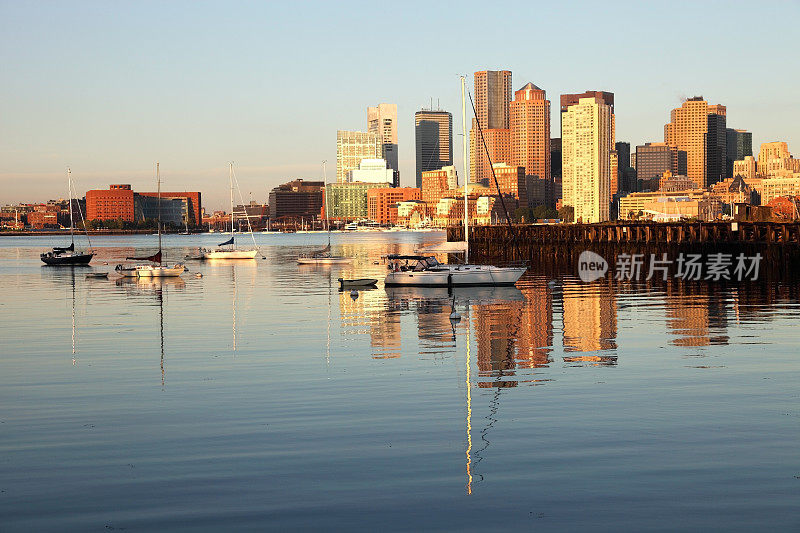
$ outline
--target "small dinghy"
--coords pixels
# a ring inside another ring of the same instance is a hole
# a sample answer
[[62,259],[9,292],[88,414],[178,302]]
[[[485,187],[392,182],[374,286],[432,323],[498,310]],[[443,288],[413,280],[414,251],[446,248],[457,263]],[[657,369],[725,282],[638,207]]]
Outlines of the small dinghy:
[[338,280],[340,284],[341,289],[347,288],[362,287],[371,287],[376,285],[378,281],[377,279],[368,278],[352,279],[347,279],[339,278]]
[[91,273],[87,273],[86,276],[87,279],[107,279],[108,277],[108,272],[93,272]]

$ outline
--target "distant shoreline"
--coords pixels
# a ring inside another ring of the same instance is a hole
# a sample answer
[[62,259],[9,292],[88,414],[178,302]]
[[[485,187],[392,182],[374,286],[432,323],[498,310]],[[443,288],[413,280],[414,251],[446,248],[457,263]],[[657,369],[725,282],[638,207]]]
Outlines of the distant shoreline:
[[[0,231],[0,238],[5,237],[32,236],[61,236],[70,234],[69,230],[44,230],[40,231]],[[100,236],[148,235],[155,235],[155,229],[150,230],[94,230],[89,233],[89,237]],[[356,234],[381,233],[381,231],[349,231],[335,230],[331,233],[338,234]],[[294,234],[317,233],[327,233],[323,230],[317,230],[315,231],[306,231],[290,232],[272,231],[268,234]],[[413,230],[395,230],[387,233],[398,232],[428,232],[447,231],[443,228],[437,228],[433,229]],[[230,232],[211,232],[204,231],[200,232],[190,232],[190,235],[230,235]],[[182,233],[176,231],[170,232],[161,231],[163,235],[177,235]],[[83,231],[76,231],[75,235],[83,235]],[[265,232],[255,231],[254,234],[261,234]],[[242,236],[249,232],[241,232]],[[236,235],[241,234],[237,231]]]
[[[0,237],[27,236],[51,236],[68,235],[71,233],[67,230],[45,230],[41,231],[0,231]],[[94,230],[89,233],[90,236],[99,236],[108,235],[112,236],[119,235],[149,235],[155,233],[155,229],[150,230]],[[161,232],[164,234],[178,234],[179,232]],[[75,235],[82,235],[83,231],[76,231]],[[202,234],[207,232],[199,232],[196,234]]]

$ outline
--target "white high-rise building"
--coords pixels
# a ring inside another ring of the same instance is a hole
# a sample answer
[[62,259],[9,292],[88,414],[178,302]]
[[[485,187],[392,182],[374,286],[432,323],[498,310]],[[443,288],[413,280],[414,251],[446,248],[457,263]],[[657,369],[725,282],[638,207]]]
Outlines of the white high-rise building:
[[563,205],[574,207],[574,218],[575,222],[592,223],[610,220],[609,204],[611,185],[611,153],[614,149],[613,108],[598,97],[580,99],[577,104],[570,105],[561,115],[562,125],[562,169]]
[[381,157],[386,160],[389,168],[397,172],[399,171],[398,152],[397,111],[397,104],[392,104],[382,103],[377,106],[369,106],[367,109],[367,120],[368,132],[378,135],[381,146]]
[[337,183],[342,183],[347,182],[348,173],[352,170],[358,169],[360,164],[363,159],[380,159],[382,151],[379,137],[375,133],[339,130],[337,133],[337,155],[336,178]]

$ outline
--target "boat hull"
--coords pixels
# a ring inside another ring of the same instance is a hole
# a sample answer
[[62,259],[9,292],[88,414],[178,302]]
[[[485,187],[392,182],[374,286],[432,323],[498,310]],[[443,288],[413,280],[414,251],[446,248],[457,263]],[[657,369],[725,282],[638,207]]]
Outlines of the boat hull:
[[402,271],[392,272],[387,275],[384,282],[386,286],[454,287],[459,286],[513,286],[526,271],[526,267],[500,267],[481,265],[458,265],[434,270],[412,271]]
[[208,260],[223,259],[254,259],[257,254],[257,250],[218,250],[216,251],[210,251],[202,254],[202,259]]
[[142,278],[179,277],[185,270],[185,266],[181,264],[177,264],[171,267],[165,266],[159,266],[143,265],[130,268],[125,268],[117,269],[117,271],[122,277]]
[[340,278],[338,279],[341,288],[350,287],[370,287],[376,285],[378,281],[377,279],[369,278],[351,279],[347,279]]
[[86,265],[89,263],[94,256],[94,253],[90,253],[86,254],[69,254],[55,255],[41,254],[40,259],[46,264],[52,266],[63,266]]

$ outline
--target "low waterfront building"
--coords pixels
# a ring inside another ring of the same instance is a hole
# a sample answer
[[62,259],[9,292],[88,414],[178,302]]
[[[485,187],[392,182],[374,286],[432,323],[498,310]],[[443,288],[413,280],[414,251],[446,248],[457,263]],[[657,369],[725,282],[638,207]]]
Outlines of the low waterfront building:
[[[159,192],[134,192],[129,184],[111,184],[108,190],[91,190],[86,192],[86,220],[112,220],[133,223],[148,220],[154,220],[158,218]],[[161,219],[165,224],[186,225],[196,225],[202,220],[201,192],[160,192],[161,202]]]
[[405,227],[416,227],[430,225],[431,219],[427,213],[427,207],[426,203],[420,200],[409,200],[397,203],[395,208],[397,216],[397,220],[396,224]]
[[685,219],[697,219],[705,221],[713,221],[720,217],[722,210],[722,203],[716,196],[705,194],[701,197],[676,196],[658,197],[644,204],[643,213],[643,218],[658,221],[675,221]]
[[[644,216],[648,205],[655,202],[659,202],[659,199],[670,198],[674,199],[678,198],[682,201],[690,201],[701,200],[713,197],[712,193],[702,189],[691,189],[693,190],[676,191],[668,192],[664,191],[631,193],[619,199],[619,219],[637,219]],[[721,204],[718,198],[714,199]],[[661,200],[662,203],[668,200]]]
[[344,183],[334,183],[328,184],[325,188],[325,201],[327,205],[327,213],[329,218],[339,220],[359,220],[368,218],[368,191],[372,189],[386,188],[391,187],[391,183],[380,183],[346,182]]
[[398,203],[411,200],[420,201],[420,189],[416,188],[397,188],[393,187],[387,188],[381,188],[369,189],[367,192],[367,206],[368,212],[367,217],[371,220],[383,225],[389,224],[393,225],[397,223],[398,212],[396,207]]
[[298,179],[280,185],[272,189],[269,195],[270,217],[274,219],[294,218],[294,219],[318,217],[322,209],[324,182],[320,181],[306,181],[302,179]]

